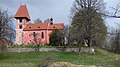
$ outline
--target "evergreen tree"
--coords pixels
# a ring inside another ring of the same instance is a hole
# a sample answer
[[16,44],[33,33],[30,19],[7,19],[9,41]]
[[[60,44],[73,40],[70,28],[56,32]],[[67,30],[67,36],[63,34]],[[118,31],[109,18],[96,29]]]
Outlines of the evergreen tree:
[[60,31],[56,29],[52,32],[52,33],[50,37],[50,45],[54,46],[58,46],[62,45],[63,41],[62,43],[63,39],[63,33]]

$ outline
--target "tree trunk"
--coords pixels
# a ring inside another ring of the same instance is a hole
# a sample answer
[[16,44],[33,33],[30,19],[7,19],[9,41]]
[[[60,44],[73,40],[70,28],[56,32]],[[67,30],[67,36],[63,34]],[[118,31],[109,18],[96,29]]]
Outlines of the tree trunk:
[[92,37],[89,37],[88,40],[88,47],[91,47],[92,45]]

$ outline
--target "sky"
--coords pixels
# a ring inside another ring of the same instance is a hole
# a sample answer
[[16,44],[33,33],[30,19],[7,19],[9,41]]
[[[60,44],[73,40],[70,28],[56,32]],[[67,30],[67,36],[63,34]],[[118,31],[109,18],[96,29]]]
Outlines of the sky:
[[16,13],[18,9],[21,4],[26,4],[31,18],[31,22],[33,22],[35,19],[39,18],[43,21],[47,19],[47,18],[51,18],[51,17],[53,18],[55,23],[63,23],[67,24],[69,23],[70,11],[71,8],[73,3],[73,0],[0,0],[0,7],[4,8],[5,10],[7,9],[12,15],[16,15],[14,14]]
[[[120,24],[120,18],[106,18],[105,23],[106,21],[106,25],[110,30],[112,28],[117,29],[118,27],[117,23],[118,24]],[[116,11],[111,8],[114,7],[115,8],[116,7],[119,2],[120,4],[120,0],[104,0],[106,3],[106,11],[107,11],[112,14],[113,13]],[[116,14],[120,16],[120,12],[119,13]],[[120,10],[120,9],[119,7],[119,12]],[[120,5],[119,4],[119,6],[120,6]]]
[[[9,10],[7,11],[13,16],[15,15],[18,9],[21,4],[26,4],[31,18],[31,22],[32,22],[36,19],[39,18],[43,21],[47,19],[47,18],[51,18],[51,16],[54,20],[54,23],[64,23],[65,25],[70,23],[70,16],[71,8],[73,4],[74,0],[0,0],[0,7],[5,10]],[[115,11],[110,7],[115,7],[118,2],[119,4],[120,0],[104,0],[106,3],[106,11],[108,11],[112,13],[113,12]],[[117,27],[116,24],[119,23],[120,25],[120,19],[110,18],[106,18],[105,23],[107,24],[105,25],[111,28],[112,27],[116,28]],[[120,13],[118,14],[119,16],[120,14]]]

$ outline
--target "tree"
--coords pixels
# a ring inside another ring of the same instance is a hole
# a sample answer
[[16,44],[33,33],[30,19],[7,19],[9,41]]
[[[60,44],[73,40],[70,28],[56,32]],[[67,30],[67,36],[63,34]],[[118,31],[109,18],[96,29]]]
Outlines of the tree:
[[46,22],[53,24],[53,18],[47,18],[47,19],[43,21]]
[[111,40],[112,38],[111,42],[112,40],[111,44],[111,48],[112,52],[119,53],[120,53],[120,30],[117,30],[114,34],[114,36],[112,36]]
[[13,22],[12,23],[13,17],[9,15],[7,11],[0,9],[0,39],[4,39],[9,41],[9,43],[13,43],[15,38],[15,26]]
[[105,25],[102,17],[101,12],[105,10],[103,10],[104,6],[104,2],[101,0],[75,0],[72,10],[72,21],[70,29],[71,30],[70,35],[72,39],[71,41],[76,40],[78,44],[80,46],[79,44],[83,44],[81,43],[85,40],[84,39],[88,40],[88,45],[89,47],[93,45],[92,44],[96,42],[97,41],[101,40],[105,40],[106,36],[107,29]]
[[110,50],[115,53],[120,53],[120,24],[118,24],[119,28],[115,30],[111,31],[113,32],[109,34],[111,35],[110,38],[111,36],[110,40],[110,44],[111,48]]
[[62,31],[58,31],[60,30],[55,29],[52,33],[50,37],[50,45],[54,46],[58,46],[62,45],[63,41],[63,35]]
[[7,12],[7,11],[0,9],[0,53],[1,53],[7,50],[7,49],[6,45],[11,44],[13,44],[15,37],[15,29],[13,23],[12,24],[13,17],[10,16]]
[[50,22],[50,19],[48,17],[45,21],[44,19],[44,22]]
[[66,48],[68,44],[69,36],[69,27],[70,26],[66,25],[65,24],[63,33],[64,35],[64,47]]
[[42,19],[41,21],[40,18],[36,18],[38,19],[34,20],[34,23],[42,23]]

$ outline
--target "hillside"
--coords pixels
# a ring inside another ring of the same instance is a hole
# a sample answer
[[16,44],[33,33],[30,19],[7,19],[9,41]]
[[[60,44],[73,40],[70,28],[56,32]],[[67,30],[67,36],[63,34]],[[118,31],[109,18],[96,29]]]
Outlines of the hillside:
[[99,67],[97,66],[104,67],[115,67],[115,66],[117,67],[117,65],[120,65],[120,55],[111,53],[100,49],[97,50],[95,55],[91,54],[84,53],[80,53],[80,55],[76,54],[78,53],[70,52],[56,52],[52,51],[51,53],[51,51],[47,52],[29,52],[13,53],[4,53],[0,55],[0,67],[37,67],[42,65],[46,65],[50,66],[58,64],[57,65],[59,66],[63,64],[65,66],[60,66],[63,67],[67,67],[66,65],[70,64],[71,65],[78,65],[78,67],[83,67],[85,64],[85,67]]

